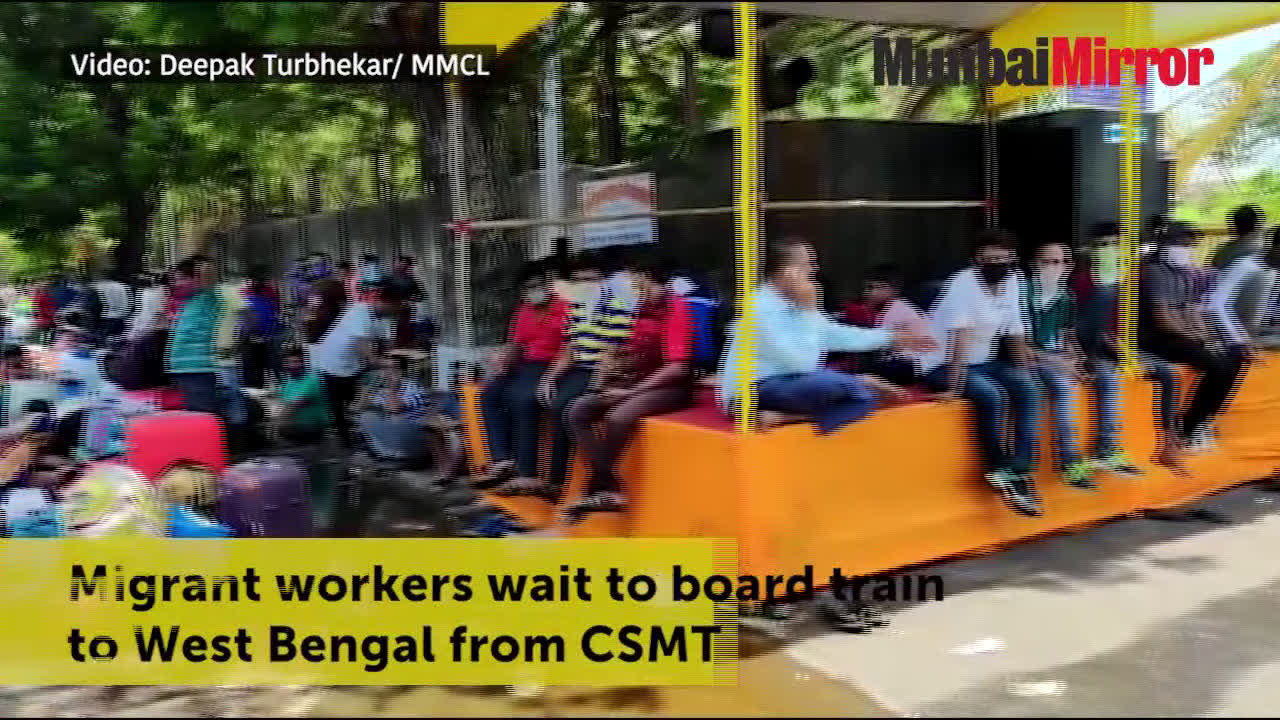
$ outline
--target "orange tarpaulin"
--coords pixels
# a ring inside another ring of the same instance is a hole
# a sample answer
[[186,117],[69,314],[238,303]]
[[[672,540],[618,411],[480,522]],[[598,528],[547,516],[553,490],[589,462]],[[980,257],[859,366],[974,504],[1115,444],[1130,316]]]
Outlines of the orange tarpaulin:
[[[1138,380],[1124,380],[1123,445],[1145,474],[1136,480],[1100,475],[1101,490],[1091,493],[1066,486],[1053,470],[1047,432],[1038,448],[1041,468],[1035,477],[1046,508],[1043,518],[1026,518],[1009,511],[980,479],[977,453],[969,429],[971,411],[966,403],[918,404],[885,409],[859,423],[826,437],[818,437],[810,425],[794,425],[754,434],[735,434],[727,420],[707,422],[708,409],[696,409],[644,421],[621,472],[633,507],[623,517],[598,516],[569,535],[710,536],[737,538],[742,572],[787,574],[805,565],[840,567],[847,573],[867,574],[1003,546],[1043,534],[1078,528],[1145,509],[1173,507],[1226,487],[1266,477],[1280,466],[1280,354],[1269,354],[1247,374],[1229,410],[1219,420],[1220,449],[1187,459],[1192,477],[1183,479],[1149,461],[1156,446],[1152,384]],[[463,391],[472,460],[484,460],[483,434],[476,413],[474,388]],[[555,523],[551,506],[540,500],[519,499],[502,502],[540,527]],[[1080,407],[1081,447],[1088,448],[1090,414]],[[582,471],[578,466],[569,495],[581,492]]]

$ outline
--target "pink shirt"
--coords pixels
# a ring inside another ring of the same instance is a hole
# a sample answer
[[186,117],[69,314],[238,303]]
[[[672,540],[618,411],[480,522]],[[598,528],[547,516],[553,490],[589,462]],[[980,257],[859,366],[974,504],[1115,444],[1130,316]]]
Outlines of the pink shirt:
[[[930,334],[930,329],[927,319],[913,304],[899,298],[888,303],[877,317],[876,327],[894,330],[905,327],[909,327],[921,334]],[[916,353],[896,348],[889,351],[890,357],[911,361],[918,367],[923,353]]]

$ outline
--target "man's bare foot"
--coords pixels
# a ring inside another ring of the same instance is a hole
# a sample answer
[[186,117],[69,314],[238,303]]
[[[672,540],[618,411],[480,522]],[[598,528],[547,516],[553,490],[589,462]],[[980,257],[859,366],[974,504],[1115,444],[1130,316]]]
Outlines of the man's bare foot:
[[1163,444],[1156,452],[1153,461],[1157,464],[1167,467],[1177,476],[1184,479],[1190,477],[1190,472],[1184,463],[1182,450],[1177,445],[1171,444]]

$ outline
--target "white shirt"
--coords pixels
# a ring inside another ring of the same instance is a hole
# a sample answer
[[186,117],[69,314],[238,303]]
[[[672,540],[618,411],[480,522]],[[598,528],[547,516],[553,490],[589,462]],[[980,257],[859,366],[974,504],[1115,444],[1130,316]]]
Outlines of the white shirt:
[[971,267],[956,273],[950,277],[928,317],[934,336],[940,340],[939,349],[921,356],[920,361],[922,371],[926,373],[946,363],[947,351],[945,345],[951,331],[969,330],[964,363],[974,365],[989,362],[996,356],[998,339],[1005,335],[1023,336],[1027,332],[1021,309],[1021,285],[1019,273],[1015,271],[1009,273],[994,293],[988,292],[976,269]]
[[352,377],[364,370],[364,360],[359,351],[360,341],[381,337],[383,333],[369,303],[358,302],[349,304],[325,335],[316,343],[307,346],[311,368],[323,374],[341,377]]
[[1260,272],[1265,269],[1255,254],[1249,254],[1238,258],[1230,263],[1220,274],[1208,298],[1208,313],[1219,330],[1224,333],[1229,343],[1238,344],[1249,344],[1251,335],[1242,324],[1235,310],[1235,302],[1244,282],[1255,273]]
[[128,315],[130,308],[129,289],[123,284],[113,280],[105,280],[97,283],[93,286],[102,304],[102,316],[106,319],[122,320]]
[[165,308],[166,290],[164,286],[156,285],[142,289],[139,296],[139,307],[132,320],[130,336],[135,339],[143,336],[155,330],[158,321]]

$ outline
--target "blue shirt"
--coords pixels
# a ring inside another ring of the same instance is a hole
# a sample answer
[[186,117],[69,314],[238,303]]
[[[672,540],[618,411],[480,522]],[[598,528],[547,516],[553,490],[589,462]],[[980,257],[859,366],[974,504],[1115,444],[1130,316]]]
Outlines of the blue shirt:
[[[758,382],[774,377],[816,371],[820,369],[827,353],[832,351],[863,352],[887,347],[891,340],[890,331],[882,328],[868,329],[854,327],[832,321],[816,309],[803,310],[766,283],[756,290],[750,299],[755,309],[755,357],[754,380]],[[739,323],[735,321],[728,347],[722,361],[719,401],[727,405],[739,392],[738,363]]]

